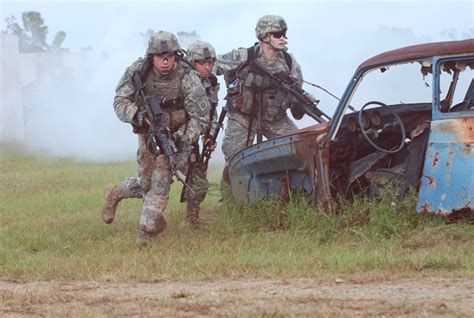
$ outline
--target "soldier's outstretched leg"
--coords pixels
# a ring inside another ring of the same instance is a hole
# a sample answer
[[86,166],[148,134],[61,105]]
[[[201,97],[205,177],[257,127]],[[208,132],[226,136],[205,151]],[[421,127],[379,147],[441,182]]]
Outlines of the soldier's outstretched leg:
[[102,205],[101,212],[103,222],[107,224],[111,224],[115,217],[117,207],[119,203],[122,199],[129,198],[142,198],[142,189],[139,183],[138,177],[129,177],[124,180],[120,185],[110,186],[106,188]]
[[108,187],[105,192],[104,199],[101,211],[102,219],[106,224],[110,224],[113,222],[116,212],[116,208],[121,200],[127,198],[143,198],[146,193],[151,189],[151,180],[153,171],[155,164],[155,155],[148,151],[146,147],[146,135],[138,134],[139,146],[137,153],[137,177],[130,177],[125,179],[120,185]]
[[164,231],[166,227],[166,222],[163,216],[163,214],[167,206],[169,199],[170,186],[172,181],[168,164],[164,155],[159,155],[156,160],[151,181],[151,188],[145,196],[140,218],[139,227],[139,231],[136,244],[140,247],[145,245],[152,239],[160,233]]

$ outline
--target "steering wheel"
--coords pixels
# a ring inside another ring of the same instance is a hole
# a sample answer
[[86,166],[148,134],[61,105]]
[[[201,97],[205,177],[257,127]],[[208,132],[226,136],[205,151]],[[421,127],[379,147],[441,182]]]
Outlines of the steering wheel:
[[[392,154],[396,153],[402,149],[405,144],[406,133],[404,125],[400,117],[394,110],[384,103],[377,101],[368,101],[360,110],[358,116],[358,123],[364,137],[369,143],[373,147],[377,150],[387,153]],[[387,108],[390,112],[395,118],[396,126],[400,127],[402,137],[399,146],[395,149],[386,149],[382,148],[374,143],[369,137],[367,132],[364,128],[362,121],[363,116],[361,115],[368,105],[376,105],[381,106]]]

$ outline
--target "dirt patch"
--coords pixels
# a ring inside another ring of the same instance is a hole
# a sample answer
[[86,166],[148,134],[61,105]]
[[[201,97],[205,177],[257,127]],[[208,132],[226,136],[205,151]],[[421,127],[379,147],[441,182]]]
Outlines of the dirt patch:
[[180,317],[211,316],[283,316],[287,315],[316,316],[427,316],[439,316],[474,317],[474,277],[464,278],[428,278],[379,280],[354,278],[340,279],[291,279],[273,280],[255,279],[181,283],[108,283],[64,281],[14,283],[10,282],[0,282],[0,316],[5,317],[30,315],[41,316],[132,316],[176,316]]

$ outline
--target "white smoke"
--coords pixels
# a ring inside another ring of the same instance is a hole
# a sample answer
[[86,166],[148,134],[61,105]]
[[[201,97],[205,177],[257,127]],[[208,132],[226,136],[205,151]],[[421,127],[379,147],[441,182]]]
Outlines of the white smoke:
[[[127,65],[143,54],[143,44],[139,44],[138,38],[136,42],[132,47],[137,48],[136,52],[118,47],[100,48],[94,51],[78,54],[76,59],[80,66],[73,71],[72,67],[64,67],[64,63],[58,60],[62,65],[58,65],[64,72],[55,77],[48,77],[42,78],[33,85],[24,89],[26,93],[24,97],[25,110],[25,144],[33,150],[55,156],[70,156],[82,159],[105,160],[121,160],[133,158],[137,146],[136,137],[132,134],[130,125],[121,122],[117,119],[112,106],[114,95],[114,89]],[[127,38],[127,43],[133,43],[134,37]]]
[[[34,84],[24,88],[26,144],[35,151],[57,156],[71,156],[76,158],[96,160],[115,160],[134,159],[137,143],[130,126],[118,120],[112,108],[115,87],[127,66],[145,53],[146,41],[140,34],[150,29],[159,30],[197,32],[201,39],[213,43],[219,55],[238,47],[248,47],[255,42],[254,26],[258,18],[266,14],[279,14],[285,18],[289,27],[288,36],[288,47],[301,65],[305,79],[316,83],[341,96],[355,69],[364,60],[382,51],[427,41],[447,40],[453,33],[444,31],[452,29],[461,34],[473,27],[472,2],[436,2],[431,4],[402,2],[396,3],[312,2],[235,2],[223,3],[214,1],[166,3],[144,2],[79,2],[69,3],[37,1],[33,3],[2,2],[2,20],[13,14],[20,18],[23,11],[35,10],[41,12],[52,35],[58,30],[66,30],[67,36],[63,46],[74,52],[90,45],[93,49],[77,60],[80,65],[70,65],[59,74],[43,78]],[[320,107],[331,116],[338,102],[333,98],[309,86],[304,87],[321,100]],[[456,6],[456,19],[449,19],[445,12],[450,12]],[[298,122],[299,128],[313,123],[309,118]],[[225,87],[221,84],[221,98],[225,93]],[[65,62],[58,60],[58,65]]]

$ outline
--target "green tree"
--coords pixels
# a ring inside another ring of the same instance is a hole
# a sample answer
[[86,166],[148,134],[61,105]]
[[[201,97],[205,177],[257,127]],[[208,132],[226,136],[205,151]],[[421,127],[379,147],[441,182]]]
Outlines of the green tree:
[[20,52],[40,52],[64,50],[61,46],[67,34],[63,31],[57,32],[51,45],[45,42],[48,32],[48,26],[44,25],[44,21],[40,13],[35,11],[27,11],[22,13],[22,27],[17,21],[15,16],[11,16],[5,19],[6,25],[6,29],[1,33],[6,34],[17,35],[19,39],[19,48]]
[[53,50],[60,50],[61,48],[61,46],[66,37],[66,33],[64,31],[60,31],[56,33],[55,37],[51,46]]

